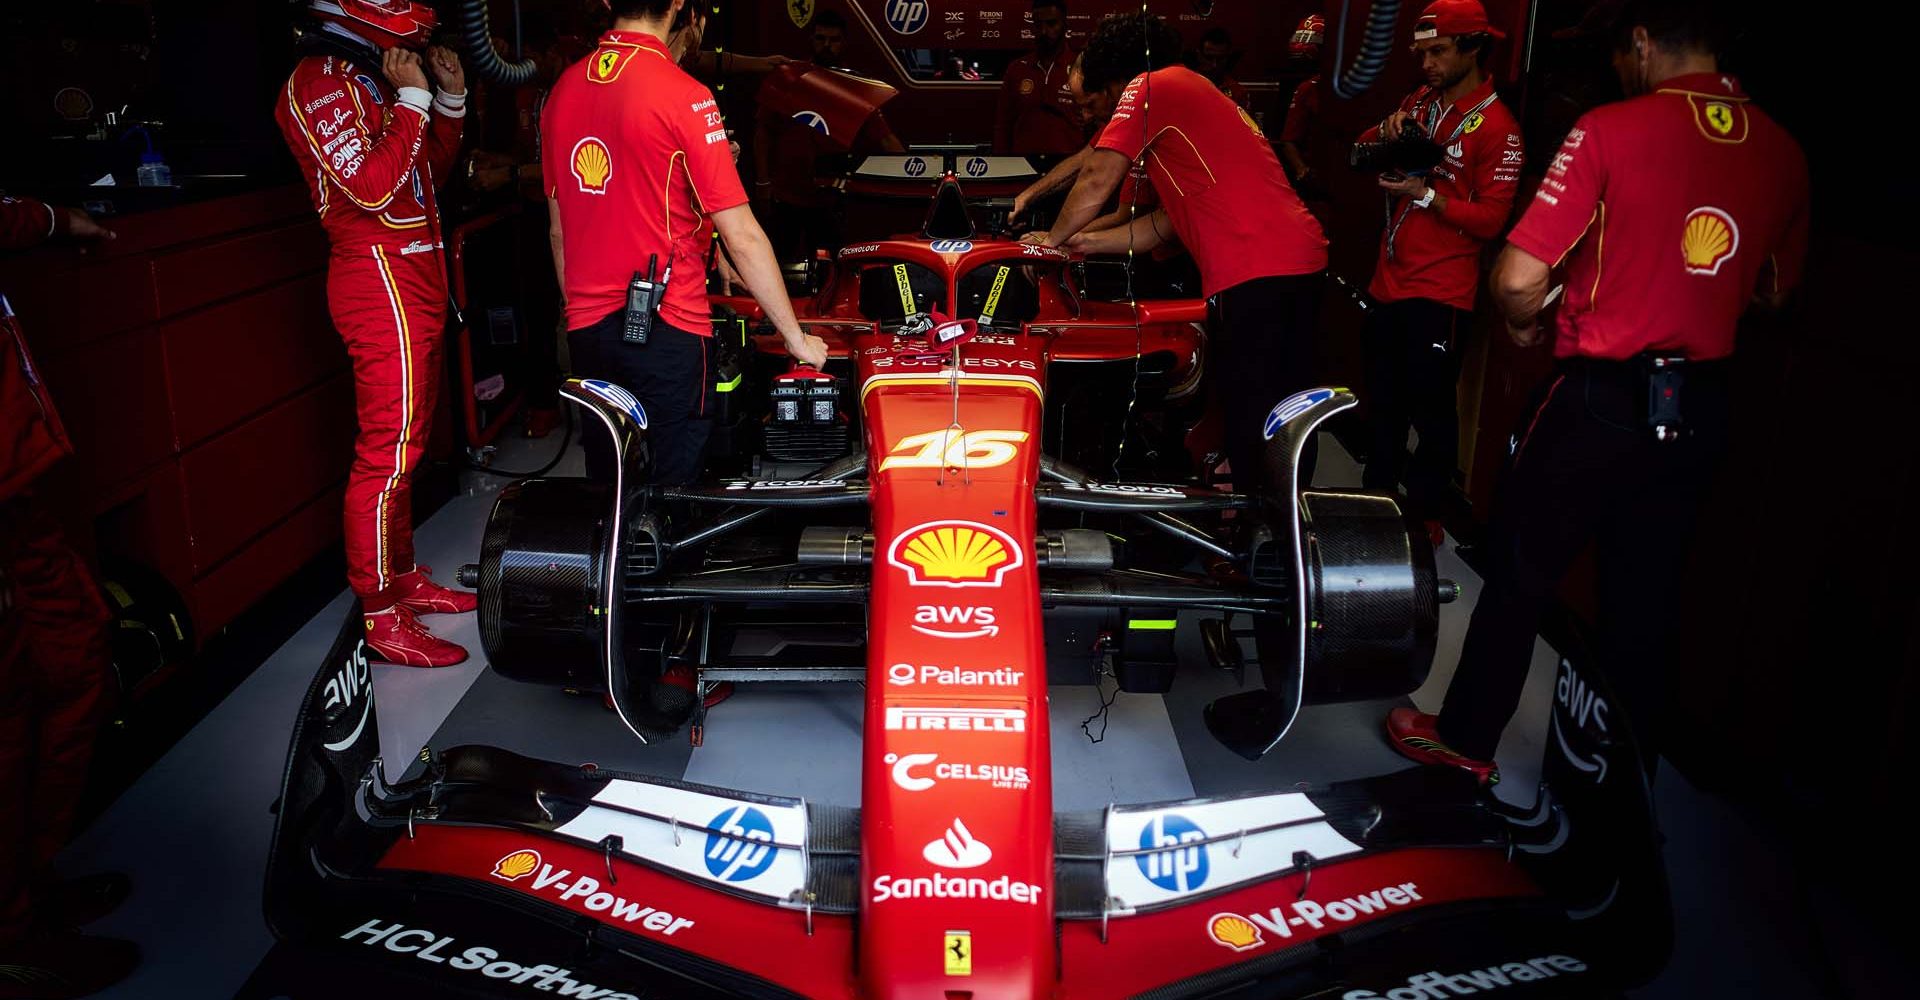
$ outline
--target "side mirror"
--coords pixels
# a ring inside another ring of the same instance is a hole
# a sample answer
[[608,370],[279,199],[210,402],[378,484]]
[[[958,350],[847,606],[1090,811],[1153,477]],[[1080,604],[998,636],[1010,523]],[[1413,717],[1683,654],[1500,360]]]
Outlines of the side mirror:
[[930,346],[938,351],[944,352],[958,347],[978,337],[979,329],[977,321],[972,319],[962,319],[938,324],[928,334]]

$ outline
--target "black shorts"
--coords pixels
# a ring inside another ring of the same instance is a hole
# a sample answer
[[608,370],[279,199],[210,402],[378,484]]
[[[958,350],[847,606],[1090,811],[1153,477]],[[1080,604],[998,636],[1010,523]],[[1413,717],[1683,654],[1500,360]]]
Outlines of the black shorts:
[[[623,338],[624,312],[615,312],[589,327],[567,333],[574,376],[604,380],[625,388],[638,399],[648,420],[647,441],[651,454],[652,484],[675,486],[691,484],[699,475],[712,426],[715,338],[694,334],[657,320],[645,345],[628,344]],[[588,472],[594,478],[611,478],[613,471],[612,445],[600,435],[588,434],[586,443]]]

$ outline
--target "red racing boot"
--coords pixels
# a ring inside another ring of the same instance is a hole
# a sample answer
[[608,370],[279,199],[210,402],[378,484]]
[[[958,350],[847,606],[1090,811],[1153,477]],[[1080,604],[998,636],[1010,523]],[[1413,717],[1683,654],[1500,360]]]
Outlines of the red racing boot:
[[469,653],[460,645],[437,637],[417,620],[414,613],[404,605],[395,605],[385,610],[365,615],[365,642],[368,649],[380,659],[393,664],[416,667],[443,667],[465,662]]
[[1501,778],[1495,762],[1475,760],[1462,755],[1441,741],[1437,729],[1437,716],[1421,713],[1409,706],[1391,709],[1385,721],[1386,732],[1390,742],[1398,752],[1420,764],[1458,768],[1471,774],[1484,786],[1496,785]]
[[396,604],[418,614],[458,614],[474,611],[477,605],[477,595],[472,592],[457,590],[439,585],[430,578],[431,566],[417,566],[414,570],[395,578],[388,591]]

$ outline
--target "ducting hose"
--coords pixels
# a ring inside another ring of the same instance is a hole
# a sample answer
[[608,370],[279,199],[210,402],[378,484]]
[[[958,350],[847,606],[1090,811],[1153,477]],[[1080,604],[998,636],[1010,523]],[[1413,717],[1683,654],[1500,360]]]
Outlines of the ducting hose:
[[532,80],[537,71],[536,62],[530,58],[510,63],[503,60],[495,49],[491,35],[488,0],[462,0],[460,10],[461,34],[471,66],[487,81],[508,86],[521,86]]
[[1373,84],[1391,56],[1400,0],[1373,0],[1360,48],[1352,65],[1342,71],[1338,62],[1345,57],[1344,39],[1348,17],[1348,2],[1343,0],[1339,29],[1337,34],[1333,86],[1336,95],[1344,99],[1352,99],[1367,91]]

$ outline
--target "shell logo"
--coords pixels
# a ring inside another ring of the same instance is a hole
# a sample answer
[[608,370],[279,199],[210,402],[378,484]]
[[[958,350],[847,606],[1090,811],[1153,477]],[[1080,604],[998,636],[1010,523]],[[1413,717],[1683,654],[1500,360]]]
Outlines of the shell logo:
[[1217,943],[1238,952],[1245,952],[1262,946],[1264,942],[1260,929],[1247,919],[1237,914],[1221,913],[1213,916],[1208,923],[1208,935]]
[[575,145],[571,158],[571,168],[582,193],[605,196],[613,170],[611,154],[606,144],[596,137],[588,136]]
[[1688,274],[1708,276],[1716,275],[1723,264],[1737,252],[1739,244],[1739,233],[1737,223],[1726,211],[1712,207],[1699,207],[1688,214],[1683,230],[1682,249],[1685,268]]
[[956,520],[931,522],[916,526],[898,536],[889,549],[888,562],[907,572],[911,586],[975,587],[1000,587],[1007,572],[1024,565],[1025,558],[1021,547],[1003,531],[983,524]]
[[541,863],[541,855],[535,850],[521,850],[509,854],[500,859],[491,874],[506,881],[515,881],[533,872]]

